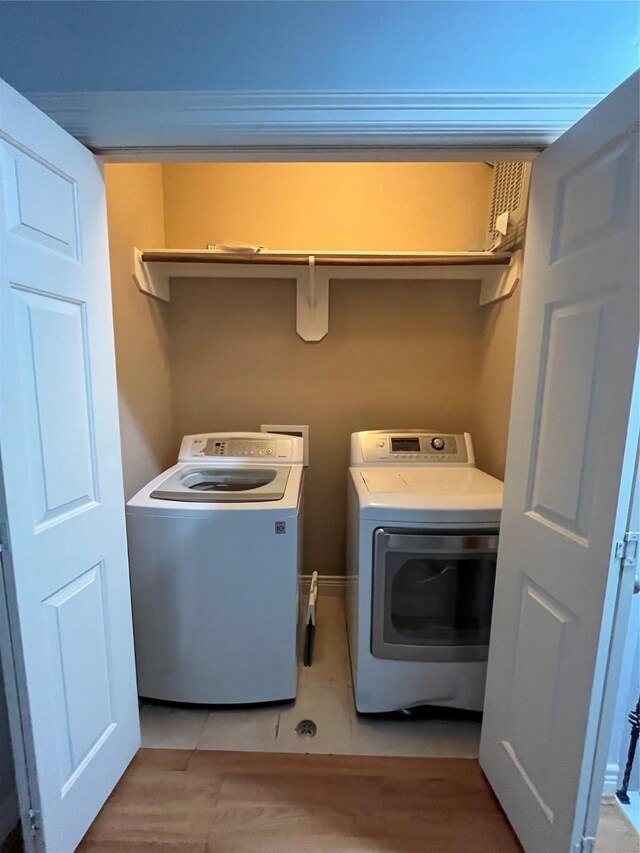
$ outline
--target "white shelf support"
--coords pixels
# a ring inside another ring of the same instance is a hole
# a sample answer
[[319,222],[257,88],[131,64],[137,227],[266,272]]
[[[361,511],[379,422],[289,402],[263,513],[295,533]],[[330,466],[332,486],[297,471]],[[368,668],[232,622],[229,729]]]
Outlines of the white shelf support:
[[140,292],[152,297],[166,302],[170,302],[170,289],[169,274],[164,274],[163,270],[154,268],[152,271],[148,265],[142,263],[142,252],[138,249],[134,247],[134,267],[133,278],[137,288]]
[[482,281],[480,296],[480,305],[484,306],[504,299],[512,295],[521,280],[523,256],[522,250],[518,250],[513,253],[508,267],[497,267],[489,268]]
[[319,341],[327,335],[329,327],[329,278],[325,271],[315,265],[315,257],[310,254],[308,267],[299,269],[296,279],[296,332],[304,341]]

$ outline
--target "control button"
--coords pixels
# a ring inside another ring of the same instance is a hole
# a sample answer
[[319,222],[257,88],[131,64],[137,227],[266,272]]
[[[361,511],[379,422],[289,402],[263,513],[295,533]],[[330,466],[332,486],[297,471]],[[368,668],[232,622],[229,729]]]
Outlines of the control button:
[[445,442],[442,438],[438,437],[434,437],[431,441],[431,445],[435,450],[440,451],[445,447]]
[[379,441],[378,442],[378,447],[383,448],[385,447],[385,442],[381,440]]
[[267,448],[267,451],[266,451],[268,455],[272,455],[273,451],[273,449],[271,448]]

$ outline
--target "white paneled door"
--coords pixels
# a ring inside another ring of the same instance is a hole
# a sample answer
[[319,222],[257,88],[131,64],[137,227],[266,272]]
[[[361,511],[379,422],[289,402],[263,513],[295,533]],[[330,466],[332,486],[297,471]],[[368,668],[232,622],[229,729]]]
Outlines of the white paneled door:
[[616,595],[623,570],[615,545],[624,536],[638,440],[637,379],[639,326],[638,231],[638,74],[634,75],[538,157],[534,163],[500,543],[480,762],[527,853],[562,853],[589,849],[590,839],[583,836],[586,805]]
[[7,85],[0,81],[0,346],[0,448],[9,540],[2,556],[27,756],[28,779],[38,826],[34,846],[56,853],[73,851],[138,748],[139,731],[125,530],[112,323],[104,181],[100,166],[92,154]]

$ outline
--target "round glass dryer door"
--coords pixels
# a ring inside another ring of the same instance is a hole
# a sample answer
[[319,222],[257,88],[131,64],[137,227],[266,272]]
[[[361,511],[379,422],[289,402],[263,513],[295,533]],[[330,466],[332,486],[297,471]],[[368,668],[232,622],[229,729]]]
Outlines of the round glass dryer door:
[[189,465],[173,473],[156,488],[149,496],[157,499],[190,502],[247,502],[280,500],[284,495],[290,471],[290,466],[265,467],[260,465],[226,466]]

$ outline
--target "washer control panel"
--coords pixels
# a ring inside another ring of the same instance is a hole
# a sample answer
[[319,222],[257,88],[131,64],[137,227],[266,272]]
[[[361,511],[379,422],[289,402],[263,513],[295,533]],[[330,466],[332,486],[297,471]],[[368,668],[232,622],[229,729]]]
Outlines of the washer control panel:
[[231,459],[244,459],[257,462],[273,462],[287,460],[294,463],[302,461],[303,445],[302,439],[296,437],[268,436],[262,433],[211,433],[183,437],[179,457],[180,461],[190,461],[203,458],[212,461]]
[[470,436],[466,434],[455,434],[436,432],[406,431],[389,432],[385,431],[358,432],[352,436],[351,464],[391,463],[396,465],[413,464],[419,465],[430,464],[469,464],[474,462]]
[[205,441],[201,452],[203,456],[254,457],[276,456],[277,450],[277,442],[273,440],[265,440],[209,438],[194,441],[194,449],[199,449],[201,442]]

